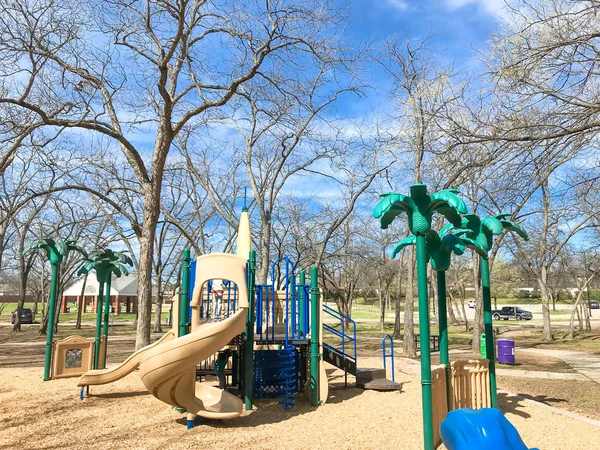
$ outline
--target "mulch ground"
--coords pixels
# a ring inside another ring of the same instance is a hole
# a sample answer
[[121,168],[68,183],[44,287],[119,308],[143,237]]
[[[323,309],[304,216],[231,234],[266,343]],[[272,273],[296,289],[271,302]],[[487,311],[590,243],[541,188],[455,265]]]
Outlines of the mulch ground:
[[551,406],[568,410],[588,417],[596,420],[600,420],[600,385],[593,381],[578,381],[531,379],[509,377],[500,377],[498,381],[498,388]]
[[[78,400],[77,378],[42,382],[42,368],[11,368],[0,370],[0,448],[56,449],[60,448],[81,449],[137,448],[144,449],[198,448],[207,449],[354,449],[358,448],[418,450],[422,448],[421,403],[421,389],[418,377],[404,374],[397,370],[397,381],[404,382],[405,392],[382,393],[343,387],[342,372],[330,370],[330,396],[326,404],[318,408],[312,408],[307,401],[298,396],[294,410],[285,411],[274,401],[258,401],[254,410],[236,419],[225,421],[210,421],[189,431],[185,427],[185,417],[148,394],[135,373],[110,385],[92,387],[90,399]],[[600,442],[600,428],[562,416],[515,399],[507,399],[500,396],[500,405],[528,445],[545,449],[591,450]],[[360,365],[376,367],[381,365],[380,358],[363,358]]]

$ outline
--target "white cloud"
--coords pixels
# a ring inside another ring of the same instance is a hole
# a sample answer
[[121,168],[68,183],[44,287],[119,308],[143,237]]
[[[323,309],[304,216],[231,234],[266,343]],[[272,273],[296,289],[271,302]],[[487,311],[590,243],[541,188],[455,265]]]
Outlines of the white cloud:
[[403,11],[409,8],[409,6],[408,2],[401,0],[387,0],[388,5],[399,11]]
[[464,7],[468,5],[473,5],[477,8],[482,10],[488,13],[496,16],[501,18],[505,16],[507,12],[506,7],[507,3],[510,3],[510,1],[504,0],[445,0],[445,4],[451,9],[458,9]]

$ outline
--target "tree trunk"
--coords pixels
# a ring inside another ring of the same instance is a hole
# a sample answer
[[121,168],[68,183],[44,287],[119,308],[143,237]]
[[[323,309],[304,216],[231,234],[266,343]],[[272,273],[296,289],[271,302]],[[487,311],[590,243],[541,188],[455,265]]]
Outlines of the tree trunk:
[[585,331],[587,332],[591,332],[592,330],[590,318],[590,311],[588,305],[585,304],[585,302],[582,306],[584,311],[585,321]]
[[85,291],[88,277],[88,273],[87,272],[84,276],[83,283],[81,291],[81,294],[78,303],[78,308],[76,322],[76,329],[81,329],[82,312],[85,307]]
[[58,326],[62,309],[60,306],[62,303],[63,293],[63,289],[60,287],[57,291],[56,307],[55,312],[54,329],[54,333],[58,333]]
[[[480,271],[479,255],[473,252],[473,275],[475,291],[475,316],[473,324],[472,339],[472,351],[476,353],[480,352],[479,343],[480,335],[482,334],[484,329],[483,320],[483,303],[481,286],[480,282],[481,278]],[[464,309],[464,299],[463,297],[462,302],[464,316],[466,322],[466,312]]]
[[458,323],[454,310],[454,297],[451,292],[451,288],[447,290],[447,295],[448,305],[447,312],[449,320],[452,324],[454,324]]
[[414,246],[410,246],[407,248],[408,258],[406,285],[405,312],[404,317],[404,331],[403,346],[404,356],[409,357],[416,357],[416,350],[414,340],[414,275],[415,253]]
[[13,332],[21,332],[21,316],[24,305],[26,293],[27,284],[27,280],[28,276],[25,265],[25,259],[22,255],[22,249],[18,249],[20,250],[19,257],[19,272],[20,276],[19,283],[19,299],[17,305],[17,310],[15,320],[13,327]]
[[379,318],[380,330],[384,332],[385,326],[385,313],[386,309],[385,296],[383,291],[381,279],[380,280],[378,276],[378,283],[379,287],[378,291],[379,297]]
[[19,239],[18,255],[19,263],[19,299],[17,305],[17,310],[15,320],[13,327],[13,332],[21,332],[21,317],[27,290],[27,284],[30,265],[29,267],[23,254],[25,247],[25,240],[29,226],[28,223],[21,232]]
[[466,314],[465,304],[466,298],[466,289],[464,285],[464,283],[461,288],[461,299],[462,315],[464,319],[465,327],[465,331],[469,332],[469,325],[468,318]]
[[268,279],[270,266],[270,257],[271,235],[271,231],[270,214],[261,214],[262,226],[262,237],[261,241],[260,265],[258,271],[258,284],[266,284]]
[[395,314],[394,327],[393,338],[398,340],[401,336],[401,316],[400,311],[401,307],[402,287],[402,269],[404,258],[404,252],[403,252],[400,259],[400,270],[398,271],[397,290],[395,302]]
[[45,334],[45,328],[44,323],[48,320],[46,319],[48,307],[48,300],[47,293],[46,295],[42,295],[42,305],[41,310],[42,316],[40,321],[40,325],[39,334]]
[[544,266],[542,266],[538,279],[538,285],[540,289],[542,306],[543,322],[543,340],[547,342],[552,342],[553,340],[550,317],[549,301],[549,297],[547,287],[547,268]]
[[430,264],[428,267],[428,277],[429,295],[430,311],[433,316],[437,316],[437,283],[435,280],[437,279],[437,275],[438,274],[434,275],[434,271]]
[[157,333],[162,333],[161,320],[163,300],[163,296],[162,287],[160,281],[158,281],[157,294],[155,305],[154,332]]
[[41,298],[42,294],[41,291],[37,291],[35,296],[34,299],[34,305],[32,313],[32,317],[34,324],[38,313],[38,305],[42,297]]
[[[150,344],[151,317],[152,315],[152,282],[154,245],[156,230],[160,208],[160,181],[157,183],[153,182],[149,191],[145,193],[144,211],[141,235],[139,239],[140,247],[140,255],[138,273],[138,305],[136,339],[136,350]],[[158,174],[154,174],[155,180]]]
[[[47,334],[47,329],[49,320],[50,302],[50,290],[48,293],[48,298],[46,310],[42,321],[40,325],[39,334],[43,335]],[[61,296],[62,289],[57,289],[56,298],[56,303],[58,303],[62,297]],[[57,319],[58,315],[60,312],[60,308],[55,308],[55,311],[58,310],[55,314],[55,319]],[[60,266],[57,276],[60,281]],[[55,331],[57,328],[58,320],[55,321]]]
[[579,313],[578,308],[582,297],[582,290],[579,290],[577,297],[574,304],[570,319],[569,326],[568,339],[573,339],[574,337],[574,327],[575,315],[579,316]]

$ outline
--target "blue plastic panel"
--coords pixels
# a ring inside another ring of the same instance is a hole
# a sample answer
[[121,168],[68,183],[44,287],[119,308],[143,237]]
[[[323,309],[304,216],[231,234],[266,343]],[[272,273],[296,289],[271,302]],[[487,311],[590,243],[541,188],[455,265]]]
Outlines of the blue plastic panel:
[[494,408],[484,408],[476,411],[469,408],[465,408],[449,412],[440,427],[441,437],[448,450],[529,450],[522,440],[517,430],[499,410]]

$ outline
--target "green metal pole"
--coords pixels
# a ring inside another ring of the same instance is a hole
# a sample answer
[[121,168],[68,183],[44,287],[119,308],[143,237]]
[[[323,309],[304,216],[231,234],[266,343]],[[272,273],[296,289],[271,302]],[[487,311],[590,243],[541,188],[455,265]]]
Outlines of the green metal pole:
[[497,408],[497,389],[495,367],[496,358],[495,354],[491,307],[491,293],[490,288],[489,265],[488,260],[480,256],[480,269],[483,299],[484,319],[485,342],[487,357],[489,361],[490,385],[491,401],[492,407]]
[[55,310],[56,306],[57,287],[59,274],[59,264],[52,264],[52,274],[51,287],[49,299],[48,318],[47,333],[46,348],[44,368],[44,381],[47,381],[51,379],[50,368],[51,370],[52,351],[54,331]]
[[420,335],[421,361],[421,373],[423,416],[424,446],[425,450],[434,450],[433,433],[432,392],[431,360],[430,355],[430,331],[427,275],[427,263],[426,244],[425,237],[421,235],[416,235],[418,294],[419,324]]
[[104,281],[99,281],[99,290],[97,304],[96,332],[95,333],[95,344],[93,364],[93,368],[94,370],[98,369],[99,365],[99,358],[101,337],[102,325],[102,311],[104,292]]
[[106,285],[106,290],[104,303],[104,307],[103,316],[104,314],[103,323],[103,335],[105,339],[105,345],[103,350],[102,361],[102,368],[106,368],[106,362],[108,339],[108,332],[109,320],[110,306],[111,286],[112,272],[109,272]]
[[299,319],[299,329],[300,337],[303,338],[306,336],[306,329],[305,325],[306,315],[305,306],[306,308],[306,303],[305,293],[303,288],[306,282],[306,275],[304,270],[301,270],[299,274],[299,282],[300,286],[298,297]]
[[181,277],[179,296],[179,335],[180,337],[188,334],[189,320],[188,314],[189,306],[189,297],[190,265],[190,249],[186,248],[183,252],[183,263]]
[[314,265],[311,269],[311,297],[310,301],[311,311],[311,318],[310,327],[311,333],[310,372],[311,400],[311,406],[317,406],[320,404],[319,391],[319,357],[321,356],[319,352],[319,334],[321,325],[320,321],[319,300],[318,275],[318,268]]
[[440,339],[440,363],[445,365],[447,397],[447,403],[448,411],[450,411],[451,401],[451,396],[449,352],[449,346],[447,320],[446,284],[446,275],[445,271],[437,271],[438,303],[438,320]]
[[253,390],[254,358],[254,325],[255,319],[254,315],[255,291],[256,250],[251,250],[249,255],[248,270],[248,299],[249,305],[246,323],[246,338],[245,359],[244,376],[245,404],[245,410],[252,410]]

